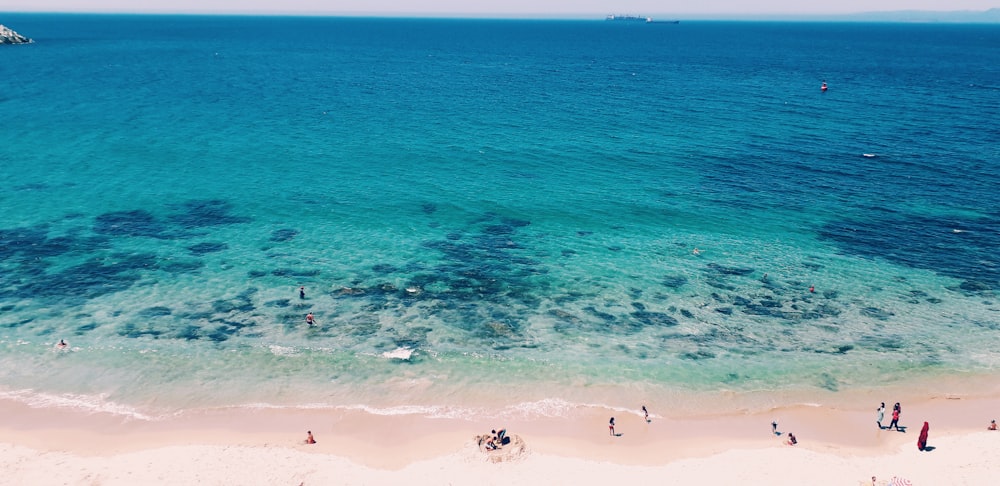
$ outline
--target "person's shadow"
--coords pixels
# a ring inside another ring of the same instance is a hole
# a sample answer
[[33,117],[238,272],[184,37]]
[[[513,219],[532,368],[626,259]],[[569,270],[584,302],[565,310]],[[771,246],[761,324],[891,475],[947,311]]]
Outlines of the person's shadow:
[[925,446],[923,450],[925,452],[929,452],[934,450],[937,448],[934,446]]
[[896,430],[899,432],[905,433],[907,429],[907,427],[905,426],[897,426]]

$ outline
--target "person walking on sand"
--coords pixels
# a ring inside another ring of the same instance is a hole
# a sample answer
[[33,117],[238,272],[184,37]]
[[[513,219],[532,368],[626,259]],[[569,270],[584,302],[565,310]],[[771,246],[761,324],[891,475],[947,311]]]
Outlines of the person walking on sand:
[[315,444],[316,442],[313,435],[311,431],[307,431],[307,437],[305,440],[305,444]]
[[883,427],[881,423],[884,418],[885,405],[882,401],[880,406],[877,410],[877,424],[880,430],[884,428]]
[[615,436],[616,435],[615,430],[615,421],[614,417],[610,417],[609,427],[609,431],[611,436]]
[[644,414],[644,416],[646,423],[650,423],[649,414],[647,409],[645,405],[644,404],[641,408],[641,409]]
[[900,410],[898,407],[894,407],[892,414],[892,419],[887,429],[894,429],[899,432],[898,422],[900,414]]

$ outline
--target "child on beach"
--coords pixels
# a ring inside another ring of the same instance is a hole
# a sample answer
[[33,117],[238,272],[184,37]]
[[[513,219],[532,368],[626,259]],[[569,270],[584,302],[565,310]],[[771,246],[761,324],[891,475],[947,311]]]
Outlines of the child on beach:
[[790,432],[789,431],[787,443],[789,445],[795,445],[797,444],[797,440],[795,436]]
[[311,431],[307,431],[307,438],[305,439],[305,443],[308,444],[315,444],[316,442]]
[[994,420],[991,420],[991,422],[987,429],[988,430],[995,431],[997,430],[997,426],[995,418]]
[[615,428],[614,430],[615,425],[615,421],[614,417],[610,417],[609,427],[610,435],[615,437]]

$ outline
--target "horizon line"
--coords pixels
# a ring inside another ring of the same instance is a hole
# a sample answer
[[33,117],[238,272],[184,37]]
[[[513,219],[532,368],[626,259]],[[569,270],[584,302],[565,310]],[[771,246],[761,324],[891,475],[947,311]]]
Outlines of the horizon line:
[[584,22],[604,22],[610,15],[624,15],[650,18],[652,23],[705,22],[742,22],[880,24],[1000,25],[1000,6],[985,10],[904,10],[811,14],[769,13],[660,14],[614,13],[554,13],[550,14],[480,13],[404,12],[356,12],[251,10],[247,11],[202,11],[180,10],[130,11],[113,9],[103,10],[76,10],[72,11],[44,10],[0,12],[0,16],[6,15],[80,15],[135,16],[240,17],[373,19],[472,20],[549,21]]

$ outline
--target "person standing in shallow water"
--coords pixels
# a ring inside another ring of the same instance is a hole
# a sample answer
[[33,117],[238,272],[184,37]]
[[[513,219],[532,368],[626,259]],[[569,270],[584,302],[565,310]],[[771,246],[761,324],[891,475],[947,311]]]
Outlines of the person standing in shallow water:
[[879,429],[883,429],[883,427],[881,423],[884,418],[885,405],[882,401],[880,406],[877,410],[877,424],[879,428]]
[[299,291],[299,296],[301,297],[299,298],[304,300],[306,298],[305,293],[304,286],[300,286]]

